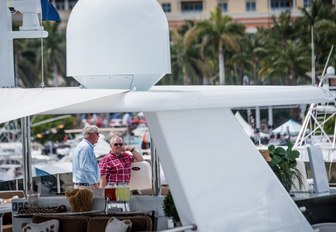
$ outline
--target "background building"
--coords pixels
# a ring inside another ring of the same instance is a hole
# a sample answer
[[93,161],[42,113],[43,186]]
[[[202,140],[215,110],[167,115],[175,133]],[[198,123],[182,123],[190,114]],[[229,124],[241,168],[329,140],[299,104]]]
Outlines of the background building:
[[285,11],[290,11],[292,16],[295,17],[300,16],[300,12],[299,7],[309,7],[312,0],[191,0],[158,0],[166,14],[171,27],[178,27],[183,24],[184,20],[200,20],[209,18],[211,12],[218,6],[221,8],[224,14],[228,15],[238,22],[243,23],[246,27],[248,31],[254,32],[257,27],[270,27],[272,14],[276,16]]
[[[238,22],[242,23],[245,25],[248,32],[255,32],[257,27],[271,27],[271,18],[274,14],[276,16],[285,11],[290,11],[293,17],[297,17],[301,15],[299,8],[310,7],[312,0],[158,0],[163,9],[166,14],[170,27],[178,27],[182,25],[185,20],[200,20],[209,18],[211,12],[218,6],[222,9],[223,12],[231,17]],[[54,4],[59,11],[63,20],[67,21],[70,12],[76,3],[76,0],[52,0]],[[331,2],[335,5],[336,0],[330,0],[324,2]]]
[[243,23],[246,27],[248,31],[254,32],[257,27],[270,27],[272,22],[271,18],[274,14],[276,16],[285,11],[290,11],[292,16],[296,17],[300,16],[300,12],[299,8],[311,6],[311,0],[158,0],[166,14],[171,27],[178,27],[182,24],[184,20],[200,20],[209,18],[211,12],[218,6],[221,8],[224,14],[228,15],[238,22]]
[[[292,17],[297,17],[301,16],[300,8],[307,8],[311,6],[312,0],[158,0],[158,1],[166,15],[170,26],[175,28],[183,25],[185,20],[202,20],[210,17],[210,12],[214,10],[218,6],[222,9],[223,13],[230,16],[236,21],[244,24],[247,32],[255,32],[257,27],[264,27],[268,28],[272,26],[272,16],[278,16],[281,12],[290,11]],[[51,1],[57,9],[62,20],[63,26],[65,26],[71,11],[77,2],[77,0],[51,0]],[[325,0],[321,2],[333,3],[335,6],[336,0]]]

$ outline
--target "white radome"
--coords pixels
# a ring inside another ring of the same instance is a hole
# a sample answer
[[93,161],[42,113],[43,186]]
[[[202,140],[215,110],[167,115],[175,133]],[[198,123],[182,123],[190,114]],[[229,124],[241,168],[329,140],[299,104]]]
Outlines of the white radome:
[[[169,29],[166,17],[161,7],[156,0],[82,0],[77,3],[70,16],[67,27],[67,76],[72,76],[84,86],[87,88],[102,88],[148,90],[166,74],[171,72],[169,37]],[[133,14],[133,18],[128,16]]]

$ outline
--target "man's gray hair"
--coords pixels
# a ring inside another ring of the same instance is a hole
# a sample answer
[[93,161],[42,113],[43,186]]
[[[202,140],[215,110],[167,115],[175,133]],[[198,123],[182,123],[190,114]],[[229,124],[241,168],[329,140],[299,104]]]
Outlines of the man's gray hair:
[[99,128],[97,126],[93,125],[88,125],[90,126],[86,126],[83,130],[83,134],[84,138],[87,138],[88,137],[90,133],[97,133],[99,132]]
[[110,144],[112,144],[113,143],[115,139],[120,138],[122,142],[124,140],[118,135],[113,135],[110,140]]

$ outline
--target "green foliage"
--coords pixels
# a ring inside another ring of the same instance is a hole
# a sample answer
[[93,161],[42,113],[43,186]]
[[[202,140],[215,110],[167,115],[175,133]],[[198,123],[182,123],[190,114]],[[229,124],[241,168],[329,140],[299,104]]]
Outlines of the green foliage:
[[173,198],[169,190],[163,202],[163,208],[165,215],[166,216],[170,218],[176,223],[180,221],[178,213],[175,206]]
[[269,166],[271,167],[275,174],[288,192],[289,192],[293,184],[295,178],[299,181],[300,187],[303,183],[302,180],[302,176],[298,169],[297,170],[296,165],[297,163],[296,158],[298,158],[300,154],[297,150],[293,150],[293,144],[289,143],[288,144],[287,150],[281,147],[277,147],[277,149],[274,145],[270,145],[268,148],[272,160],[268,162]]
[[[64,118],[60,120],[53,121],[34,127],[32,127],[32,136],[34,140],[43,144],[48,141],[56,142],[63,141],[64,139],[65,134],[64,130],[66,129],[70,129],[74,127],[76,121],[76,117],[74,116],[69,116],[71,117]],[[55,115],[39,115],[32,119],[32,124],[43,121],[49,119],[55,118]]]
[[[282,12],[276,17],[272,17],[269,28],[258,28],[256,33],[244,33],[243,25],[236,22],[231,18],[223,13],[219,8],[214,9],[209,19],[199,21],[189,20],[175,32],[171,31],[171,56],[172,74],[161,79],[160,84],[178,85],[187,84],[195,85],[206,84],[212,85],[219,83],[219,77],[228,84],[237,84],[242,83],[242,78],[246,75],[250,77],[250,85],[298,85],[311,83],[311,78],[306,75],[311,72],[311,29],[314,28],[314,37],[316,64],[316,74],[320,75],[325,65],[327,55],[332,45],[336,43],[336,8],[327,1],[315,0],[311,2],[311,7],[301,8],[302,17],[293,17],[289,11]],[[57,24],[45,21],[44,26],[50,35],[44,41],[43,49],[45,74],[44,78],[47,86],[78,86],[77,82],[71,78],[65,78],[65,37],[65,31]],[[17,85],[23,87],[38,87],[41,83],[41,45],[39,40],[21,39],[14,41]],[[336,52],[330,56],[330,65],[336,66]],[[219,52],[224,53],[219,57]]]
[[334,117],[330,119],[324,124],[324,129],[327,134],[333,134],[334,130],[335,122],[335,117]]
[[209,54],[215,55],[218,59],[219,71],[219,84],[225,84],[225,73],[228,71],[225,71],[225,63],[226,56],[228,52],[240,52],[241,48],[240,39],[244,34],[245,28],[243,24],[235,22],[230,16],[223,14],[219,6],[214,11],[210,12],[210,19],[208,19],[197,22],[196,27],[198,37],[201,38],[202,43],[201,50],[204,55]]

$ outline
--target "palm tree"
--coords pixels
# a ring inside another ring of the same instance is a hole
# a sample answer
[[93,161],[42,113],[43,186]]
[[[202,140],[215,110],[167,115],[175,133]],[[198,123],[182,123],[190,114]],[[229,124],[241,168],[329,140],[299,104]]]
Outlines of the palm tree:
[[14,66],[15,74],[15,82],[17,87],[35,87],[34,83],[36,83],[36,79],[35,79],[38,73],[38,70],[36,69],[35,62],[35,52],[32,46],[31,45],[31,41],[26,39],[18,39],[20,40],[15,40],[13,41],[14,49],[14,62],[15,68]]
[[[197,35],[195,30],[189,29],[190,30],[184,30],[182,32],[175,30],[171,30],[171,36],[172,40],[171,44],[172,56],[171,54],[173,72],[179,72],[183,77],[183,83],[186,84],[200,83],[201,69],[202,63],[200,57],[200,44],[196,41]],[[182,35],[181,33],[185,31]]]
[[299,81],[308,79],[306,73],[309,68],[309,54],[307,51],[307,47],[301,44],[300,41],[287,40],[286,43],[282,43],[282,46],[273,46],[271,50],[270,49],[272,55],[268,57],[268,62],[266,62],[259,72],[261,76],[264,75],[270,78],[285,77],[284,80],[278,79],[281,82],[277,84],[294,85],[298,85]]
[[261,62],[267,53],[265,42],[265,29],[261,28],[257,28],[257,33],[251,34],[247,34],[240,40],[241,46],[241,51],[238,53],[234,53],[230,61],[234,63],[232,64],[237,67],[234,69],[241,73],[237,74],[242,79],[238,83],[243,83],[242,77],[246,75],[251,77],[251,83],[257,83],[259,82],[257,73],[260,68]]
[[216,53],[216,49],[213,47],[209,47],[205,50],[206,46],[204,44],[205,40],[201,41],[200,50],[201,59],[200,61],[202,65],[198,65],[201,69],[202,75],[202,84],[207,85],[211,84],[212,85],[216,84],[216,80],[218,80],[218,74],[219,70],[218,63],[218,59]]
[[[320,0],[313,0],[312,4],[310,9],[301,8],[303,15],[301,22],[304,26],[308,27],[308,32],[309,30],[311,35],[312,67],[312,83],[314,86],[316,77],[315,72],[315,60],[316,62],[315,54],[316,50],[315,49],[315,44],[317,41],[315,37],[315,30],[320,31],[328,25],[328,28],[335,28],[335,9],[332,4],[325,3]],[[319,39],[320,43],[316,45],[320,47],[320,48],[324,46],[323,40]],[[318,54],[317,58],[319,59],[319,56],[325,52]],[[329,25],[333,25],[332,27]],[[326,31],[323,32],[326,33]]]
[[[65,43],[65,33],[59,30],[59,24],[57,23],[48,21],[44,23],[44,28],[48,31],[49,35],[43,42],[43,54],[44,66],[46,77],[53,80],[56,87],[60,85],[58,76],[65,77],[65,62],[66,58]],[[41,47],[39,41],[37,45],[36,62],[36,66],[40,66],[42,62]]]
[[281,13],[277,19],[275,16],[272,16],[272,23],[273,25],[271,29],[271,34],[273,38],[276,37],[276,39],[286,43],[287,40],[292,40],[296,38],[298,34],[299,29],[299,25],[297,25],[293,19],[290,12],[286,11]]
[[[42,62],[41,47],[41,40],[24,39],[14,40],[15,73],[18,86],[27,87],[36,87],[40,85],[41,81],[41,66]],[[65,77],[65,33],[59,30],[58,26],[59,24],[47,22],[43,25],[49,33],[49,36],[45,39],[43,39],[43,62],[46,75],[46,78],[55,80],[59,76]],[[57,81],[55,81],[57,86]]]
[[244,28],[243,24],[235,23],[231,17],[222,14],[221,8],[217,7],[214,12],[211,12],[210,19],[201,21],[196,25],[201,37],[203,38],[205,46],[215,46],[218,53],[219,70],[219,74],[220,84],[223,85],[225,84],[225,51],[239,51],[240,47],[238,37],[239,36],[244,34]]
[[267,43],[267,50],[263,54],[266,59],[262,59],[262,67],[259,71],[259,74],[264,78],[264,82],[276,84],[296,85],[307,80],[307,76],[306,74],[309,70],[309,54],[307,53],[308,45],[300,38],[303,37],[299,33],[299,25],[297,20],[291,18],[290,12],[284,12],[277,18],[272,16],[273,23],[273,27],[264,31],[264,39],[263,43]]

